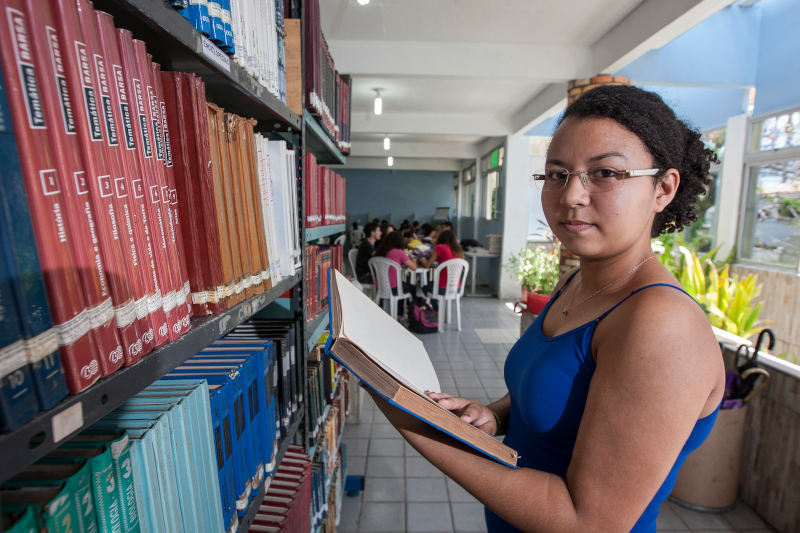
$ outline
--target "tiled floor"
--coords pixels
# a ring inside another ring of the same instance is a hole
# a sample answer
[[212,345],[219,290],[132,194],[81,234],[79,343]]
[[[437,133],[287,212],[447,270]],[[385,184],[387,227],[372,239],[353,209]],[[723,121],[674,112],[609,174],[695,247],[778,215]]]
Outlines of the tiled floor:
[[[345,496],[339,529],[340,533],[375,533],[383,531],[407,532],[486,532],[482,504],[432,466],[405,442],[377,409],[365,393],[363,397],[359,423],[345,426],[343,441],[347,444],[348,474],[365,475],[365,490],[355,497]],[[434,364],[442,386],[446,391],[483,401],[502,396],[506,391],[502,377],[502,366],[506,355],[519,331],[519,320],[503,302],[488,298],[465,298],[462,302],[462,332],[456,332],[453,324],[442,334],[420,335]],[[724,514],[701,513],[682,508],[669,502],[662,505],[657,531],[688,532],[774,532],[746,505],[739,503],[734,511]]]

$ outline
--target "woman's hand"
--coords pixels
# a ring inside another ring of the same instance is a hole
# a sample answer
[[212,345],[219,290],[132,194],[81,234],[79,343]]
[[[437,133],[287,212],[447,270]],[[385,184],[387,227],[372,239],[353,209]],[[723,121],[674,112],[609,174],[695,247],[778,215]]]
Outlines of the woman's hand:
[[490,408],[476,401],[465,398],[454,397],[446,393],[427,392],[426,394],[444,408],[459,416],[463,420],[483,431],[491,436],[495,436],[498,431],[497,419]]

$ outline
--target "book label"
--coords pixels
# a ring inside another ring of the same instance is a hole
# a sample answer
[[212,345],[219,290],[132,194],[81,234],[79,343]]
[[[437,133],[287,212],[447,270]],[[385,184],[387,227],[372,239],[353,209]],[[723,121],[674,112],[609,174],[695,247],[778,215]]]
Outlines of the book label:
[[70,101],[62,56],[56,30],[50,26],[46,26],[45,29],[49,46],[51,60],[53,65],[55,79],[60,101],[65,132],[69,135],[76,135],[76,127]]
[[31,364],[36,363],[40,361],[57,350],[58,346],[58,333],[55,328],[51,328],[36,336],[26,340],[25,345],[28,359]]
[[227,72],[230,72],[230,59],[225,53],[204,36],[201,36],[202,44],[202,49],[203,55],[213,63]]
[[47,169],[39,171],[42,188],[42,194],[45,196],[60,194],[60,186],[56,169]]
[[116,125],[113,115],[112,105],[107,75],[103,58],[98,54],[94,54],[95,69],[97,76],[101,98],[101,102],[108,140],[108,146],[119,146],[118,135]]
[[102,141],[102,133],[97,100],[92,82],[89,59],[87,49],[85,44],[79,41],[74,41],[80,73],[80,76],[91,139],[93,141]]
[[58,443],[66,437],[83,426],[84,421],[82,405],[82,402],[79,402],[74,405],[66,409],[52,418],[52,433],[54,443]]
[[152,158],[152,148],[146,114],[145,111],[141,83],[139,79],[134,78],[133,80],[137,109],[141,132],[143,149],[145,157],[148,159]]
[[[80,196],[88,194],[89,191],[85,171],[77,171],[73,173],[76,194]],[[92,231],[92,241],[96,243],[96,238],[94,235],[94,231]],[[90,208],[87,204],[86,208],[90,211]]]
[[7,13],[9,29],[13,39],[15,56],[20,72],[20,79],[22,83],[27,114],[29,124],[32,129],[45,129],[46,125],[34,64],[33,53],[31,47],[32,38],[28,34],[26,21],[23,13],[13,8],[7,8]]
[[131,114],[125,84],[124,74],[120,65],[112,65],[115,85],[119,103],[124,136],[125,136],[125,145],[128,150],[135,150],[135,145],[133,127],[131,120]]

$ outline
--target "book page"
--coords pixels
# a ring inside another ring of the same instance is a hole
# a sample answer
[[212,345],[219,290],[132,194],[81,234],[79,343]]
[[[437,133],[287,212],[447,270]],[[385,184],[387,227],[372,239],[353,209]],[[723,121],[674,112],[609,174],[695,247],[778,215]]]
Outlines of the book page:
[[441,388],[433,366],[422,342],[353,285],[338,271],[331,269],[338,292],[341,321],[332,331],[339,331],[341,336],[345,337],[358,346],[384,369],[423,396],[425,391],[441,392]]

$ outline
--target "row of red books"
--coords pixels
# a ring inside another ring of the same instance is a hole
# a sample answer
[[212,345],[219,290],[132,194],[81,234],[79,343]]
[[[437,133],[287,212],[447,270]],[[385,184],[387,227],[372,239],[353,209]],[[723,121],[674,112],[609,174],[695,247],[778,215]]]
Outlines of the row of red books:
[[329,301],[328,284],[328,272],[331,267],[342,272],[343,266],[343,247],[339,245],[307,245],[305,251],[304,304],[304,310],[307,322],[313,319],[320,313],[327,310]]
[[327,167],[319,165],[313,153],[306,152],[304,157],[305,173],[305,219],[307,228],[330,225],[341,224],[346,221],[346,180],[339,174]]
[[0,53],[19,158],[45,284],[69,391],[74,394],[188,331],[192,313],[215,313],[266,289],[285,276],[293,274],[299,255],[295,156],[283,141],[269,141],[254,133],[252,122],[206,104],[203,81],[190,74],[164,72],[129,31],[115,28],[111,15],[94,10],[89,0],[0,0],[6,30],[0,32]]
[[322,126],[336,143],[343,154],[350,155],[351,78],[336,71],[335,64],[327,43],[322,33],[319,0],[306,0],[305,13],[303,20],[305,41],[303,47],[304,55],[303,60],[305,101],[308,111],[319,120]]
[[264,533],[308,533],[310,525],[309,517],[311,501],[311,461],[301,446],[291,445],[288,449],[271,480],[267,480],[270,484],[249,531]]

